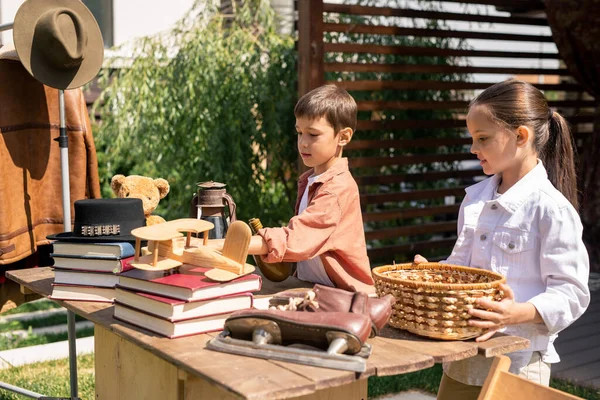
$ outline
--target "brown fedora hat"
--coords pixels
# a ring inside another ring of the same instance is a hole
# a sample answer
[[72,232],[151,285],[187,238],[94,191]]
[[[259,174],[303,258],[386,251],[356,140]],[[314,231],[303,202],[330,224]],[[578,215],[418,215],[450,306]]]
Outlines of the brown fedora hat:
[[103,40],[98,24],[89,9],[79,0],[26,0],[18,10],[15,18],[13,30],[13,38],[16,50],[23,65],[34,78],[48,86],[60,89],[72,89],[82,86],[96,76],[102,65],[104,50]]

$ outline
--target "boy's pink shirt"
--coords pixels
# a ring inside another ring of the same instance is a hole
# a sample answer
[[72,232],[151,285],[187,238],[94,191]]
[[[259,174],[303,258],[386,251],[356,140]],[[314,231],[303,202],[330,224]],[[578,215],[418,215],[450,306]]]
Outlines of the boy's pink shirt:
[[[262,258],[267,262],[278,262],[282,261],[297,262],[320,256],[327,274],[336,287],[352,291],[359,291],[371,294],[375,292],[366,246],[358,187],[349,170],[347,158],[340,158],[312,184],[309,190],[307,208],[300,214],[292,218],[287,227],[262,229],[258,232],[266,241],[270,252]],[[296,208],[297,213],[302,196],[308,183],[308,179],[313,173],[312,168],[299,178]]]

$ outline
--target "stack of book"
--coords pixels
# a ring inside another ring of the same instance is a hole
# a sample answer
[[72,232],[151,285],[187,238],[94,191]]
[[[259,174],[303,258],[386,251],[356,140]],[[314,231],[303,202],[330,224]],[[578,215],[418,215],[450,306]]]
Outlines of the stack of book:
[[134,249],[132,245],[126,242],[104,243],[84,243],[62,242],[53,242],[53,253],[55,278],[51,298],[59,300],[71,300],[113,302],[115,295],[115,288],[118,282],[119,274],[132,268],[128,262],[133,259]]
[[170,338],[186,336],[222,330],[226,319],[233,311],[250,308],[254,305],[252,292],[260,290],[262,281],[258,275],[252,274],[240,277],[229,282],[215,282],[203,275],[210,269],[186,264],[185,264],[174,270],[160,271],[150,271],[134,269],[121,273],[116,290],[114,317],[118,319]]

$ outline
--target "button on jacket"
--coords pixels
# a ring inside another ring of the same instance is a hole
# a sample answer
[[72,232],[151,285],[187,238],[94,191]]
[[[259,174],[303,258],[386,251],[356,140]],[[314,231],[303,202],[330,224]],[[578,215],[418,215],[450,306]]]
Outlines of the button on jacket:
[[507,326],[505,333],[528,338],[531,342],[530,348],[524,351],[541,351],[546,362],[558,362],[559,358],[554,349],[553,343],[556,335],[580,317],[589,305],[590,295],[588,286],[589,268],[588,254],[582,240],[582,225],[578,214],[572,205],[548,180],[546,170],[539,159],[537,166],[501,196],[494,200],[493,195],[500,182],[500,176],[496,175],[468,188],[459,213],[457,241],[451,255],[446,262],[491,270],[506,276],[508,285],[514,290],[516,302],[529,302],[535,306],[545,324],[524,324]]
[[[289,261],[294,262],[305,260],[320,256],[327,275],[336,287],[352,291],[361,291],[371,294],[375,292],[366,247],[358,187],[349,170],[347,158],[340,158],[328,170],[321,174],[309,188],[307,209],[290,220],[287,227],[279,228],[265,228],[258,232],[267,242],[269,253],[262,258],[267,262]],[[295,210],[298,214],[299,204],[308,182],[308,177],[313,174],[312,168],[299,178],[297,202]]]

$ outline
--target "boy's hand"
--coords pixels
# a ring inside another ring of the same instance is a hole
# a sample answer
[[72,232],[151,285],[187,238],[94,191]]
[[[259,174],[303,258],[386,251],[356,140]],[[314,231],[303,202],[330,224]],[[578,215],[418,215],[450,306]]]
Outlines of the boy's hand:
[[468,321],[469,325],[489,329],[486,333],[476,339],[477,343],[487,340],[491,337],[498,331],[508,325],[512,325],[531,322],[538,323],[543,321],[536,308],[530,303],[519,303],[515,302],[514,293],[508,285],[500,283],[499,287],[504,293],[504,298],[500,301],[494,301],[486,298],[478,299],[476,305],[482,309],[470,309],[469,314],[478,319],[471,319]]
[[259,235],[253,235],[250,242],[248,255],[264,255],[268,254],[269,249],[267,244],[265,240]]
[[418,264],[423,263],[427,263],[428,261],[427,259],[422,256],[418,254],[414,256],[414,258],[413,263]]

